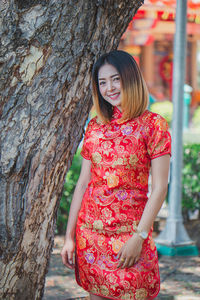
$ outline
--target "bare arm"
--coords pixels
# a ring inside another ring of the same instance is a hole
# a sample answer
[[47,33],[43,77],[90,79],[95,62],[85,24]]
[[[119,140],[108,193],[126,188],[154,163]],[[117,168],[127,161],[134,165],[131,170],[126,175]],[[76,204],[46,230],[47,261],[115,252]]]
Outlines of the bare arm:
[[80,174],[74,193],[72,201],[70,208],[66,233],[64,246],[61,252],[62,260],[65,265],[70,268],[74,268],[73,261],[73,253],[75,248],[75,244],[74,240],[76,224],[78,215],[81,205],[83,196],[90,180],[91,174],[90,170],[91,168],[91,161],[83,158],[81,170]]
[[162,205],[167,193],[168,183],[168,177],[170,161],[170,155],[163,155],[163,156],[156,158],[151,161],[151,165],[152,185],[152,191],[150,196],[145,207],[142,217],[138,226],[138,229],[144,231],[142,230],[149,232],[158,213]]
[[74,238],[75,232],[76,224],[78,213],[80,209],[82,201],[82,199],[88,184],[90,180],[90,175],[91,161],[83,158],[81,170],[80,175],[75,188],[73,198],[71,203],[67,226],[66,237]]
[[[145,231],[149,232],[154,221],[159,211],[166,196],[168,183],[168,176],[170,160],[170,155],[163,155],[163,156],[156,158],[151,161],[152,187],[152,191],[147,203],[143,212],[142,217],[138,225],[138,229],[141,231]],[[119,258],[122,259],[122,257],[124,262],[120,261],[118,266],[123,268],[132,266],[139,259],[142,248],[143,240],[138,234],[134,234],[121,249],[119,252]]]

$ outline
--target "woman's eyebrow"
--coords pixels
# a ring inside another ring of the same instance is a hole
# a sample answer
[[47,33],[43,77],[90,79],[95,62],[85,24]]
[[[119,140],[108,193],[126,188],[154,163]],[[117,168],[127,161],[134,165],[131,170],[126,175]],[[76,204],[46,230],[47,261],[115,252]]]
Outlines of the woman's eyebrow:
[[[116,76],[120,76],[119,75],[117,72],[116,74],[109,76],[112,78]],[[105,78],[99,78],[99,80],[105,80]]]

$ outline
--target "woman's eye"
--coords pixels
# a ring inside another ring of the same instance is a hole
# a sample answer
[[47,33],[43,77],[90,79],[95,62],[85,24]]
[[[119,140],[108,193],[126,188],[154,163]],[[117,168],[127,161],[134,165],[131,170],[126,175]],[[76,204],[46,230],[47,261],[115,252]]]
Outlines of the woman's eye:
[[116,77],[115,76],[114,81],[119,81],[120,79],[120,77]]
[[98,84],[100,85],[104,85],[105,83],[105,81],[102,81]]

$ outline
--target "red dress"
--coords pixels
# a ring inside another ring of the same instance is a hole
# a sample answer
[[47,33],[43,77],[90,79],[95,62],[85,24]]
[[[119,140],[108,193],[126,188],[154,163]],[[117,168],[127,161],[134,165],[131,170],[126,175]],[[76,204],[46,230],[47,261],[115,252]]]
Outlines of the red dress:
[[121,112],[114,107],[113,118],[109,124],[103,124],[95,117],[90,121],[86,131],[83,147],[81,154],[86,159],[91,160],[91,179],[85,192],[78,218],[76,232],[76,275],[77,283],[87,291],[111,299],[126,299],[145,300],[155,298],[160,288],[160,282],[157,252],[152,236],[152,229],[144,243],[139,261],[131,267],[123,269],[117,268],[118,261],[117,255],[121,247],[132,235],[142,215],[147,200],[148,182],[151,160],[165,154],[170,154],[171,148],[171,140],[166,120],[159,115],[146,110],[142,115],[130,121],[120,122]]

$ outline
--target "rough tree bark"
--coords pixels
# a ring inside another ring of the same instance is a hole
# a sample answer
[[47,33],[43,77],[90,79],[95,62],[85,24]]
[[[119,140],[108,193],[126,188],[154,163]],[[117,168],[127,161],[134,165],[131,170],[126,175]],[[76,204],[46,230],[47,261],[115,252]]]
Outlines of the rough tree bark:
[[84,125],[91,105],[90,84],[90,73],[93,62],[102,53],[117,47],[121,36],[143,0],[73,0],[64,1],[58,0],[0,0],[0,33],[1,37],[0,48],[0,88],[1,92],[0,109],[1,118],[0,125],[0,225],[0,299],[10,299],[29,300],[42,298],[46,272],[53,242],[57,209],[66,173],[70,165],[78,144],[82,137]]

